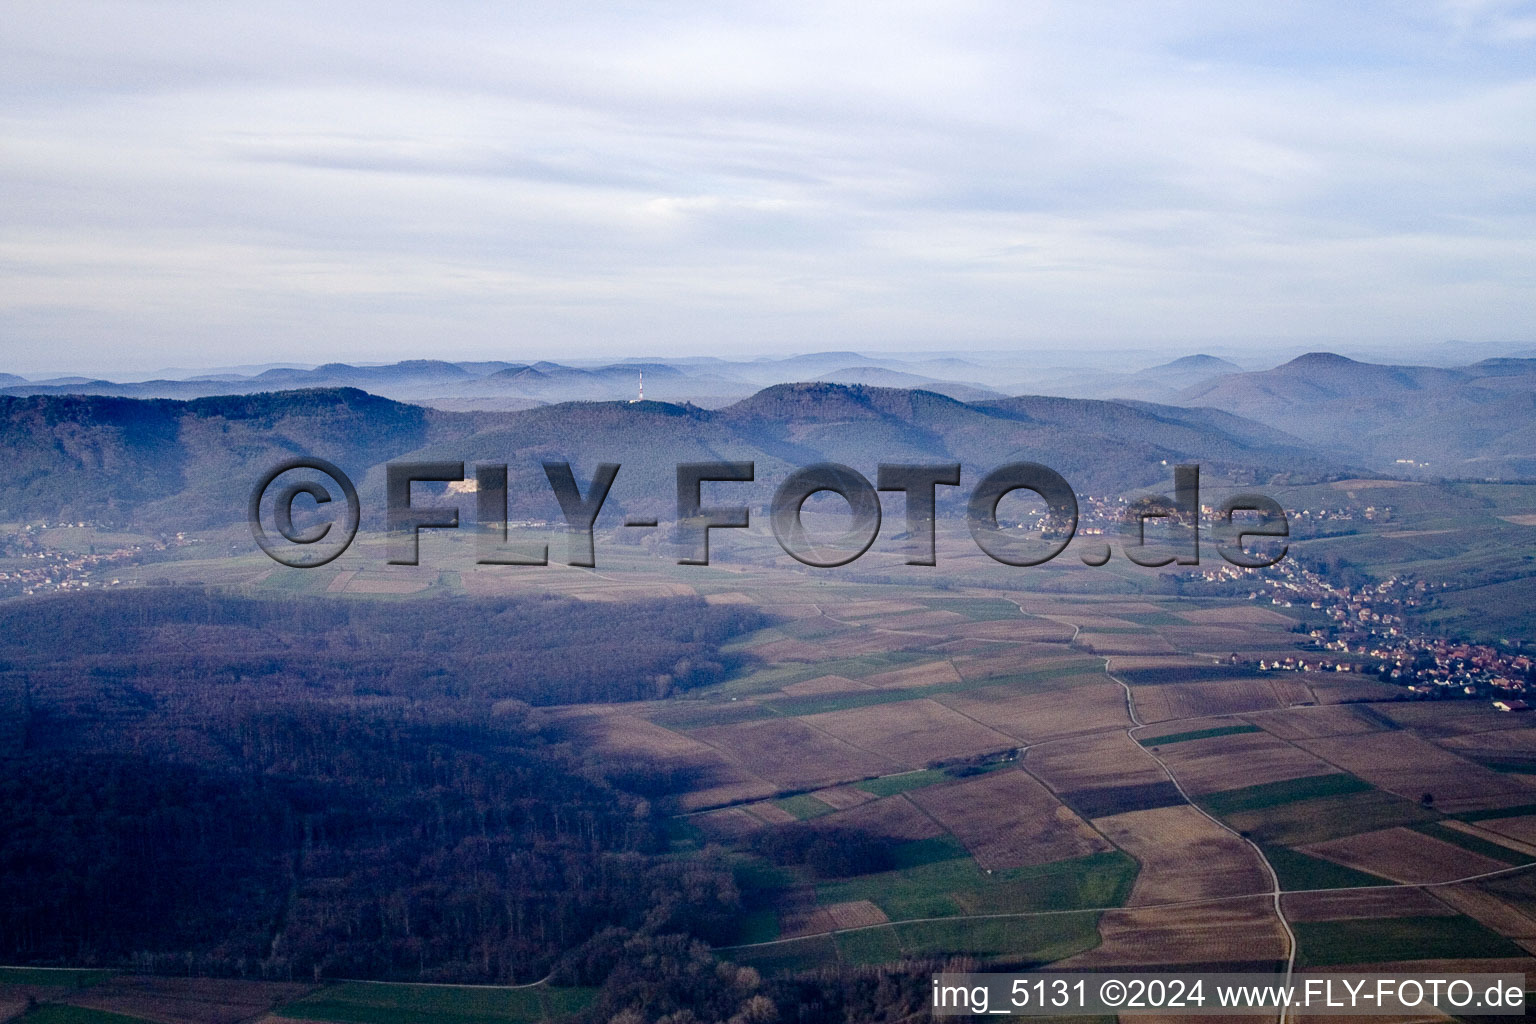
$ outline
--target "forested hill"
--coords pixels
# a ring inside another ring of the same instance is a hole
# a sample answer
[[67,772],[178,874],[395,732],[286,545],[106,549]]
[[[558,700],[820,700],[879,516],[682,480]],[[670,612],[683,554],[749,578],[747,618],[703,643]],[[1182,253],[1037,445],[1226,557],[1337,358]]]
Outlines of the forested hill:
[[351,388],[217,397],[186,401],[72,395],[0,397],[0,446],[6,453],[6,474],[0,481],[0,517],[141,522],[176,530],[239,521],[244,492],[266,468],[292,455],[311,455],[334,461],[349,473],[363,474],[367,468],[443,436],[468,435],[475,427],[468,417],[390,401]]
[[1320,450],[1342,458],[1421,477],[1468,477],[1510,480],[1536,476],[1536,358],[1498,358],[1456,368],[1386,365],[1361,362],[1330,353],[1309,353],[1270,370],[1224,375],[1189,386],[1173,399],[1184,404],[1214,407],[1253,417],[1302,437]]
[[183,401],[82,396],[0,397],[0,443],[10,456],[9,472],[0,482],[0,518],[93,519],[176,531],[242,522],[250,488],[274,463],[294,455],[314,455],[336,463],[357,481],[364,500],[365,527],[376,527],[382,510],[382,463],[405,458],[508,463],[513,498],[530,518],[559,517],[538,462],[544,459],[568,460],[586,475],[601,461],[626,466],[607,509],[664,512],[675,506],[673,467],[680,461],[747,460],[757,462],[759,485],[747,500],[765,505],[775,481],[795,467],[828,460],[847,463],[873,477],[876,463],[895,461],[961,462],[968,482],[1004,461],[1042,461],[1063,473],[1083,493],[1111,493],[1166,484],[1170,464],[1198,462],[1207,478],[1244,484],[1338,476],[1347,470],[1287,435],[1228,413],[1137,403],[1035,397],[969,404],[926,391],[827,384],[777,385],[719,411],[655,402],[568,403],[515,412],[449,413],[391,401],[353,389],[295,391]]

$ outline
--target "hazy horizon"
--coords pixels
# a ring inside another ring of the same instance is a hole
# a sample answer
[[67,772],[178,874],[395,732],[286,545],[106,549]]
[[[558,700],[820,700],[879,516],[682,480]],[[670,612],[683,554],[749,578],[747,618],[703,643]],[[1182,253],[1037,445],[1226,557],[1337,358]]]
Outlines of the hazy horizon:
[[149,373],[161,367],[334,360],[608,358],[658,351],[687,355],[829,350],[1168,350],[1254,353],[1412,348],[1451,338],[1515,345],[1534,337],[1536,79],[1527,60],[1536,25],[1530,4],[1459,0],[1408,10],[1380,3],[1342,11],[1321,3],[1245,11],[1207,2],[1169,8],[994,5],[701,10],[435,7],[213,9],[199,6],[55,4],[11,10],[0,62],[1,336],[7,371]]
[[959,358],[984,368],[1026,359],[1039,371],[1104,370],[1137,371],[1199,354],[1233,362],[1245,371],[1269,369],[1311,352],[1332,352],[1361,362],[1396,365],[1459,366],[1500,357],[1536,358],[1536,342],[1466,342],[1453,340],[1412,346],[1315,345],[1292,343],[1255,350],[1236,345],[1107,347],[1098,349],[1041,348],[1030,350],[941,349],[883,350],[873,349],[816,349],[750,352],[726,355],[687,355],[645,352],[608,355],[569,355],[555,351],[468,355],[427,351],[394,359],[330,358],[239,363],[204,362],[199,364],[148,367],[143,363],[102,361],[96,364],[63,366],[41,362],[36,370],[10,365],[0,366],[0,373],[12,373],[34,382],[80,377],[125,382],[187,379],[199,376],[228,375],[254,376],[271,369],[311,370],[327,364],[342,363],[359,367],[387,366],[414,359],[455,363],[498,362],[529,365],[545,362],[581,368],[633,363],[706,364],[713,361],[741,364],[787,360],[845,352],[865,359],[912,363],[941,358]]

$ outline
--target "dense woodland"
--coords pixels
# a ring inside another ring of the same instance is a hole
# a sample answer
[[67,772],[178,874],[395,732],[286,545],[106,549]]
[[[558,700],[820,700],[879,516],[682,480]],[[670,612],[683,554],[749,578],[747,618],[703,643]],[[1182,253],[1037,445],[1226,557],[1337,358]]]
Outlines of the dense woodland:
[[[0,961],[277,979],[348,978],[514,983],[543,979],[601,989],[588,1020],[810,1024],[907,1019],[922,1009],[930,963],[770,979],[717,958],[708,947],[729,937],[743,900],[726,855],[709,850],[680,857],[667,849],[665,797],[690,782],[640,762],[598,763],[539,706],[564,701],[648,699],[716,679],[733,667],[721,643],[764,622],[757,611],[687,599],[596,605],[553,598],[494,601],[258,601],[202,589],[150,588],[0,604]],[[829,876],[871,868],[885,852],[881,837],[789,829],[764,854]]]
[[547,723],[535,703],[646,698],[718,678],[730,665],[719,644],[761,623],[756,612],[688,599],[599,606],[560,599],[458,602],[262,602],[200,590],[165,588],[13,603],[0,607],[0,700],[7,722],[0,759],[0,957],[9,962],[96,964],[269,977],[339,976],[508,982],[540,978],[598,933],[714,939],[740,899],[729,869],[709,858],[668,859],[659,816],[642,791],[668,788],[634,764],[619,767],[623,789]]

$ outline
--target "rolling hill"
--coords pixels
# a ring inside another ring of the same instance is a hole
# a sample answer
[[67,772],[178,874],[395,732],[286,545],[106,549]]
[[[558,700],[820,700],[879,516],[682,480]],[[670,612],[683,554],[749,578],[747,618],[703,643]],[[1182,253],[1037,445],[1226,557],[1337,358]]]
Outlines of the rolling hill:
[[327,364],[311,368],[254,367],[185,378],[121,382],[79,376],[32,381],[0,373],[0,397],[87,395],[180,400],[291,390],[350,388],[447,412],[508,413],[567,403],[627,402],[636,397],[642,372],[646,399],[723,411],[767,388],[789,381],[931,392],[1002,415],[1007,396],[1032,395],[1217,410],[1265,424],[1281,433],[1259,443],[1299,444],[1333,461],[1364,467],[1375,473],[1427,478],[1526,479],[1536,476],[1536,358],[1492,358],[1462,366],[1395,365],[1365,362],[1328,352],[1307,353],[1274,368],[1249,372],[1217,355],[1195,354],[1135,370],[1134,353],[1117,362],[1088,359],[1057,367],[1029,355],[985,354],[973,359],[821,352],[781,358],[637,358],[597,366],[540,362],[411,360],[385,365]]
[[452,413],[401,403],[353,389],[315,389],[180,401],[89,396],[0,397],[0,442],[12,455],[13,472],[0,485],[0,515],[8,518],[97,519],[184,530],[241,522],[248,489],[273,463],[303,453],[334,461],[358,482],[367,517],[382,515],[383,462],[404,459],[508,463],[512,501],[532,517],[559,516],[539,464],[544,459],[569,460],[584,480],[600,461],[624,465],[609,508],[667,515],[675,508],[675,464],[686,461],[749,460],[757,462],[757,483],[743,495],[761,508],[789,469],[822,461],[845,462],[872,476],[878,462],[961,462],[967,484],[1003,462],[1026,460],[1051,464],[1082,493],[1112,493],[1164,485],[1175,462],[1199,462],[1207,480],[1247,484],[1286,479],[1326,479],[1346,469],[1273,429],[1217,411],[1056,398],[1022,398],[970,404],[930,392],[829,384],[776,385],[719,411],[652,401],[569,403],[513,412]]
[[1078,368],[1064,371],[1038,367],[1035,360],[997,353],[983,363],[954,357],[928,358],[872,357],[853,352],[819,352],[781,358],[730,360],[712,357],[628,359],[604,365],[570,365],[554,362],[409,360],[385,365],[328,364],[309,368],[288,366],[236,368],[205,374],[180,372],[172,379],[117,381],[87,377],[60,377],[30,381],[14,375],[0,375],[0,394],[97,394],[121,397],[190,399],[217,395],[324,387],[354,387],[383,396],[445,409],[506,411],[567,401],[622,401],[635,397],[641,372],[645,375],[647,397],[717,408],[750,396],[761,388],[788,381],[823,382],[904,388],[919,387],[966,401],[1026,393],[1167,401],[1177,390],[1240,368],[1211,356],[1194,356],[1133,373]]
[[1330,353],[1310,353],[1267,371],[1224,375],[1181,391],[1175,400],[1182,405],[1212,407],[1262,422],[1299,437],[1336,458],[1361,462],[1381,470],[1412,476],[1518,479],[1536,475],[1536,359],[1494,359],[1459,368],[1384,365],[1360,362]]

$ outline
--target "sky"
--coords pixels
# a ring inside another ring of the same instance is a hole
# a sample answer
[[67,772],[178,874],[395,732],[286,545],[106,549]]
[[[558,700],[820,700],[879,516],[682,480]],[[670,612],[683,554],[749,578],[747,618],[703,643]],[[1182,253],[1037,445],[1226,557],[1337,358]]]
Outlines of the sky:
[[769,354],[836,349],[867,351],[1269,347],[1533,341],[1536,328],[1536,4],[1486,0],[1410,3],[1155,3],[589,4],[84,4],[8,2],[0,35],[0,371],[122,370],[295,361]]

